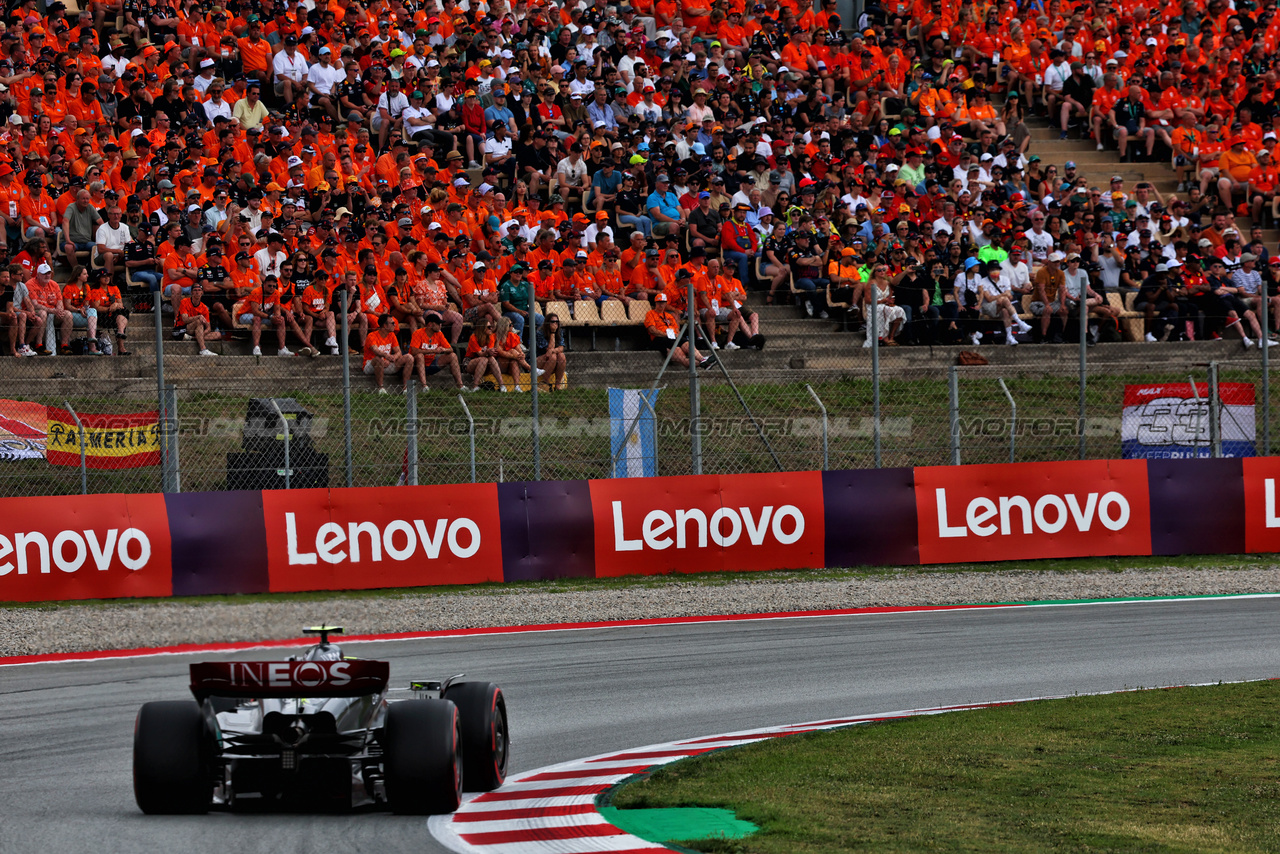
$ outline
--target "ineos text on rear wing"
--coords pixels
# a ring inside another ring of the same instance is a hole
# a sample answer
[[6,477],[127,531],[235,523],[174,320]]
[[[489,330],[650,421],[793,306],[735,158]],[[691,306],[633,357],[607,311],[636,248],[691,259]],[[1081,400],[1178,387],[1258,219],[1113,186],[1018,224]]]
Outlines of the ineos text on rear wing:
[[204,662],[190,665],[191,689],[197,701],[202,702],[210,696],[268,698],[314,697],[346,697],[376,694],[385,690],[389,676],[389,664],[383,661],[248,661],[244,662]]

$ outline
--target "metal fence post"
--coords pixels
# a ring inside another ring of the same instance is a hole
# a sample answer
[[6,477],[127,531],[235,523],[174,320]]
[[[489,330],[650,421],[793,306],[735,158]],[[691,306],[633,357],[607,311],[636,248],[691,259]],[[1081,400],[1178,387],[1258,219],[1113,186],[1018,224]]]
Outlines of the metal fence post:
[[1016,426],[1017,408],[1015,401],[1008,389],[1002,377],[998,377],[998,384],[1005,395],[1011,407],[1011,415],[1009,427],[1010,433],[1010,443],[1009,462],[1014,464],[1015,460]]
[[1262,456],[1270,456],[1270,414],[1269,361],[1270,333],[1268,314],[1269,310],[1267,289],[1264,281],[1260,294],[1260,321],[1263,335],[1260,342],[1262,375],[1261,382],[1261,393],[1263,409],[1262,426]]
[[702,474],[701,438],[699,430],[700,400],[699,395],[699,380],[697,374],[698,365],[695,356],[695,345],[697,334],[696,296],[692,277],[687,286],[688,357],[690,377],[690,398],[691,460],[692,474]]
[[1208,395],[1210,427],[1211,456],[1215,458],[1222,458],[1221,425],[1220,414],[1221,416],[1218,376],[1218,365],[1217,361],[1210,361],[1209,366],[1209,380]]
[[284,488],[288,491],[291,487],[291,473],[290,444],[291,434],[288,422],[280,408],[275,398],[270,398],[271,404],[277,415],[282,427],[284,440]]
[[85,432],[80,418],[68,401],[64,399],[64,406],[71,415],[75,422],[78,430],[78,439],[80,455],[81,494],[87,494],[87,474],[85,440]]
[[339,350],[342,366],[342,380],[344,444],[345,486],[350,488],[353,484],[352,426],[349,351],[349,292],[344,286],[340,291],[341,320]]
[[961,465],[960,439],[959,404],[958,367],[952,364],[949,369],[949,402],[951,465]]
[[458,394],[458,399],[463,409],[469,424],[468,432],[470,449],[470,479],[472,483],[476,483],[476,461],[475,438],[475,422],[462,394]]
[[157,386],[158,427],[159,431],[158,437],[161,456],[161,490],[166,493],[176,491],[170,479],[171,473],[174,469],[169,458],[171,452],[169,437],[172,428],[170,412],[168,408],[164,375],[163,350],[163,329],[162,294],[156,290],[153,294],[154,337]]
[[880,397],[879,348],[878,312],[879,296],[879,290],[873,281],[871,289],[871,347],[873,398],[873,427],[874,463],[876,468],[880,468],[882,464]]
[[1194,446],[1196,449],[1195,457],[1199,457],[1198,449],[1200,444],[1200,433],[1202,421],[1202,415],[1200,407],[1200,400],[1196,380],[1193,375],[1188,375],[1188,379],[1195,404],[1195,433]]
[[1087,360],[1088,308],[1087,304],[1088,286],[1087,280],[1082,286],[1079,300],[1080,306],[1079,327],[1079,372],[1078,417],[1078,456],[1082,461],[1086,456],[1086,397],[1087,375]]
[[822,470],[828,470],[829,464],[828,412],[826,408],[816,393],[808,383],[805,387],[809,394],[818,406],[822,414]]
[[529,337],[527,348],[530,358],[530,370],[533,458],[534,480],[541,480],[540,430],[539,417],[539,400],[536,333],[537,335],[535,290],[532,278],[526,278],[529,317],[525,327]]
[[162,465],[168,468],[162,468],[162,478],[167,479],[168,487],[162,491],[177,493],[181,493],[180,442],[180,432],[177,428],[178,422],[178,412],[176,386],[170,385],[165,388],[166,398],[165,402],[168,416],[174,428],[168,432],[168,449],[162,457]]
[[410,378],[406,391],[407,442],[406,453],[406,483],[411,486],[417,486],[419,477],[418,466],[419,451],[418,446],[419,427],[417,405],[417,387],[416,378]]

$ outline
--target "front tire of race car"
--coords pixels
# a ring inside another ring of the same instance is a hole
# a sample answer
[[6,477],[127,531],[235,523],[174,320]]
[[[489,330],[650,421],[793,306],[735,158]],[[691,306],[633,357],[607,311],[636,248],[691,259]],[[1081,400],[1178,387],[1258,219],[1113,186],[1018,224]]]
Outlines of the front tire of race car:
[[384,769],[387,798],[393,811],[400,814],[443,814],[455,811],[461,804],[463,778],[461,721],[456,704],[447,700],[406,700],[388,705],[383,737]]
[[192,701],[161,701],[145,703],[141,708],[135,722],[133,769],[135,799],[141,810],[148,814],[202,814],[208,811],[212,796],[211,765],[213,746],[200,706]]
[[467,682],[450,685],[443,696],[457,705],[462,725],[464,787],[465,791],[492,791],[503,784],[508,763],[509,735],[505,700],[500,688],[492,683],[478,682]]

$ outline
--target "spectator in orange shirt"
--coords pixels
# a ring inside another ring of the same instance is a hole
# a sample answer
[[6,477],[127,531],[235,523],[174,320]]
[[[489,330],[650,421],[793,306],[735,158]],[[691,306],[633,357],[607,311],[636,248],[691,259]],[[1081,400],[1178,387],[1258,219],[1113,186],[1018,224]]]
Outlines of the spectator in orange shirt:
[[[687,339],[676,347],[675,343],[681,327],[681,318],[671,308],[665,293],[660,293],[655,296],[654,307],[646,314],[644,325],[651,339],[651,348],[666,358],[670,353],[670,358],[682,367],[689,367],[690,347]],[[702,357],[695,348],[692,352],[692,357],[701,368],[710,360]]]
[[1234,210],[1233,201],[1233,194],[1237,192],[1247,193],[1249,176],[1258,163],[1254,153],[1245,149],[1246,141],[1242,136],[1235,136],[1230,141],[1230,148],[1220,155],[1217,186],[1220,200],[1228,210]]
[[468,342],[465,357],[465,367],[472,377],[472,385],[464,390],[473,391],[478,389],[481,381],[487,372],[493,374],[503,392],[507,390],[501,379],[502,374],[497,358],[497,343],[493,333],[496,323],[488,319],[482,319],[476,326]]
[[395,321],[389,313],[379,315],[377,328],[369,333],[365,340],[363,350],[363,372],[374,377],[378,394],[387,394],[383,379],[387,371],[402,373],[405,389],[413,375],[414,358],[401,352],[395,330]]
[[1260,223],[1263,206],[1269,203],[1273,211],[1277,208],[1276,197],[1276,189],[1279,176],[1268,149],[1259,149],[1256,155],[1257,164],[1250,174],[1249,178],[1251,214],[1254,223]]
[[514,332],[511,320],[504,316],[496,325],[494,335],[495,353],[500,369],[511,376],[514,390],[519,392],[523,390],[520,385],[521,371],[530,372],[530,365],[525,356],[525,351],[518,334]]
[[272,46],[262,35],[262,26],[258,15],[252,13],[248,18],[247,36],[239,39],[237,45],[245,72],[260,81],[270,80],[270,64],[273,58]]
[[189,297],[183,299],[175,314],[174,338],[179,337],[184,334],[190,335],[195,339],[201,356],[216,356],[217,354],[207,348],[206,341],[218,340],[219,334],[212,330],[208,306],[203,303],[203,286],[197,282],[191,289]]
[[409,352],[415,363],[420,385],[425,389],[427,376],[449,367],[458,390],[464,389],[461,374],[459,358],[441,332],[441,317],[432,311],[424,317],[424,326],[414,332],[409,344]]

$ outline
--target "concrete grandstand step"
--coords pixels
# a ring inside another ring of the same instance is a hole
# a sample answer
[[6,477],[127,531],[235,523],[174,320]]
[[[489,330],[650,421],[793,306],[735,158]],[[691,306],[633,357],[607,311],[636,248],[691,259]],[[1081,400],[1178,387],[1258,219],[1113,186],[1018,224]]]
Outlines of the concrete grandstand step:
[[[177,356],[165,358],[166,381],[182,389],[212,391],[233,397],[286,396],[302,391],[317,392],[341,388],[341,366],[337,358],[303,362],[289,360]],[[96,395],[143,401],[155,398],[154,367],[150,358],[136,356],[125,358],[66,357],[12,360],[8,371],[12,381],[38,380],[52,393],[84,394],[86,381]],[[771,342],[763,352],[745,351],[721,354],[731,376],[738,384],[789,383],[830,380],[833,374],[868,377],[871,365],[870,352],[858,346],[806,351],[776,346]],[[1243,351],[1235,340],[1170,344],[1102,344],[1088,350],[1089,370],[1093,375],[1159,372],[1161,376],[1182,377],[1191,372],[1201,372],[1209,360],[1229,360],[1237,364],[1257,361],[1257,351]],[[655,380],[662,361],[652,352],[632,351],[619,353],[577,352],[568,354],[572,388],[649,387]],[[981,346],[978,351],[1008,376],[1053,374],[1074,377],[1079,353],[1073,345],[1027,345],[1017,347]],[[967,346],[881,348],[880,357],[882,377],[936,380]],[[358,360],[353,359],[351,376],[354,395],[361,396],[372,392],[372,382],[359,371]],[[688,382],[688,369],[672,365],[661,379],[664,385],[677,388]],[[436,376],[429,380],[432,401],[454,393],[449,379]],[[718,368],[697,372],[702,382],[716,384],[725,382]]]

